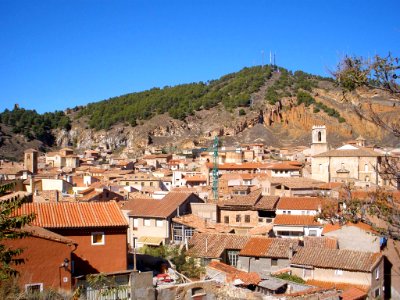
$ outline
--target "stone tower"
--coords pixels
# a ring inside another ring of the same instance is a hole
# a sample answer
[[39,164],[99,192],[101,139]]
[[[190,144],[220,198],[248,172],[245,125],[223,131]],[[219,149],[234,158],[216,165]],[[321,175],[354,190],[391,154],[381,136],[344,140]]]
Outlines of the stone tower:
[[31,172],[32,174],[36,174],[37,173],[38,157],[38,151],[37,151],[34,149],[29,149],[24,152],[24,164],[25,168]]
[[311,154],[312,156],[328,151],[328,146],[326,138],[326,126],[324,125],[316,125],[312,127],[312,135]]

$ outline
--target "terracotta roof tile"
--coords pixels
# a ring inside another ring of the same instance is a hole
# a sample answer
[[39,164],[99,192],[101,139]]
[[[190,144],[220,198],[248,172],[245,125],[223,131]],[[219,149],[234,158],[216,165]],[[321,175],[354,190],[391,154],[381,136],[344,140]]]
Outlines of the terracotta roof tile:
[[240,252],[240,256],[262,257],[279,258],[289,258],[289,251],[290,247],[297,248],[298,244],[298,240],[286,239],[275,238],[259,237],[251,237],[250,239],[243,248]]
[[312,197],[281,197],[276,207],[277,209],[286,210],[310,210],[315,211],[322,207],[323,204],[328,201],[326,198]]
[[306,236],[304,238],[303,237],[304,247],[321,248],[339,249],[338,248],[338,243],[336,239],[335,238],[327,237],[318,237]]
[[351,271],[370,272],[379,260],[382,259],[382,254],[378,253],[361,252],[342,249],[335,249],[304,247],[297,252],[293,257],[291,264],[300,265],[312,266],[320,268],[339,269]]
[[[267,169],[268,166],[270,166],[270,164],[261,163],[253,162],[246,162],[244,163],[237,164],[233,163],[229,163],[219,164],[218,167],[221,170],[250,170],[263,169]],[[206,166],[209,168],[213,168],[213,163],[206,163]]]
[[196,175],[194,176],[190,176],[185,178],[187,182],[206,182],[207,180],[205,176]]
[[314,216],[302,215],[277,215],[274,220],[274,224],[277,225],[318,225],[322,226],[321,224],[316,221],[315,222]]
[[175,213],[178,207],[190,198],[198,202],[204,202],[199,197],[192,193],[176,192],[170,192],[163,198],[159,200],[153,199],[138,199],[138,198],[130,200],[123,206],[122,210],[130,210],[129,216],[144,217],[153,217],[166,218]]
[[30,235],[33,236],[42,238],[59,242],[67,244],[77,244],[73,240],[53,232],[37,226],[25,225],[22,230],[25,232],[29,232]]
[[267,168],[267,169],[272,170],[293,170],[293,171],[297,170],[301,170],[301,166],[291,165],[293,164],[282,163],[278,163],[280,164],[274,164],[268,167]]
[[257,273],[253,272],[246,272],[239,270],[232,266],[222,263],[218,261],[211,261],[207,266],[207,268],[211,268],[227,274],[226,278],[228,283],[230,282],[234,282],[234,280],[239,279],[245,284],[243,285],[257,285],[261,280],[260,276]]
[[87,203],[76,202],[72,203],[61,202],[57,203],[25,203],[16,213],[17,215],[34,213],[36,217],[32,223],[32,225],[47,228],[74,228],[97,227],[127,227],[128,223],[123,215],[116,202],[112,201],[108,202],[94,203],[95,202]]
[[335,282],[312,280],[314,279],[310,280],[307,280],[306,284],[326,289],[330,289],[347,290],[349,289],[356,288],[361,291],[368,292],[370,288],[370,286],[366,285],[360,285],[352,284],[344,282]]
[[275,210],[277,203],[279,199],[279,196],[262,196],[260,200],[256,203],[255,208],[261,210]]
[[189,243],[190,247],[188,251],[188,255],[196,257],[211,258],[220,258],[223,253],[225,249],[237,250],[241,250],[245,245],[250,238],[249,236],[233,234],[227,234],[195,233],[191,239]]
[[312,157],[375,157],[384,156],[384,155],[369,149],[364,148],[360,148],[358,149],[338,149],[332,150],[318,154]]
[[341,300],[362,300],[366,299],[367,295],[368,295],[367,292],[356,287],[351,287],[343,292],[341,295]]
[[253,207],[261,197],[261,189],[257,189],[244,196],[238,196],[234,197],[231,199],[223,200],[221,203],[222,206],[249,206]]

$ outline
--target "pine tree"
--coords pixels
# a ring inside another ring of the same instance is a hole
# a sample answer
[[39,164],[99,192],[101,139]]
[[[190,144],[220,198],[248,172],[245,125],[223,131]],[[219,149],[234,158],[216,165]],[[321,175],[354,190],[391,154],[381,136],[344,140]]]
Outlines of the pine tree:
[[[9,201],[1,201],[0,204],[0,281],[18,273],[12,266],[23,263],[23,259],[17,256],[23,253],[23,248],[10,248],[3,244],[2,241],[24,238],[29,234],[21,229],[34,220],[34,215],[16,215],[16,212],[27,200],[26,196],[22,198],[14,198]],[[13,187],[12,183],[0,186],[0,196]]]

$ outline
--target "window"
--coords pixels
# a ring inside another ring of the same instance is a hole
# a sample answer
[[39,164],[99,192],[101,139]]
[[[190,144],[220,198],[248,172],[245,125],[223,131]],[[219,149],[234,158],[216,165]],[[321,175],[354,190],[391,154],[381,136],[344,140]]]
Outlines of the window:
[[237,266],[238,257],[239,253],[239,251],[235,250],[229,250],[227,251],[228,257],[228,264],[229,264],[235,267]]
[[136,228],[137,228],[139,224],[139,220],[136,218],[134,218],[133,221],[133,227]]
[[374,297],[377,298],[380,296],[380,288],[376,288],[378,289],[375,289],[374,293]]
[[271,266],[277,266],[278,264],[278,259],[272,258],[271,261]]
[[379,270],[379,269],[378,267],[375,271],[375,276],[376,280],[378,280],[380,275]]
[[369,170],[368,164],[365,164],[364,167],[364,171],[366,172],[370,171]]
[[104,232],[95,232],[91,233],[91,244],[94,245],[104,245],[105,243],[105,239]]
[[311,277],[312,275],[312,269],[303,268],[303,277]]
[[241,215],[236,215],[236,222],[239,223],[241,222]]
[[163,220],[156,220],[156,227],[163,227]]
[[341,276],[342,274],[343,276],[343,270],[337,269],[335,271],[335,275]]
[[25,287],[25,291],[28,293],[38,293],[43,291],[43,283],[34,283],[30,284],[26,284]]
[[250,215],[245,215],[245,222],[248,223],[250,222]]
[[317,236],[317,230],[309,230],[309,236]]
[[144,226],[151,226],[151,220],[149,219],[144,219]]
[[318,142],[321,142],[322,140],[322,135],[321,131],[318,131]]
[[128,186],[129,186],[129,182],[126,182],[125,185]]
[[229,216],[224,216],[224,222],[225,224],[229,224]]

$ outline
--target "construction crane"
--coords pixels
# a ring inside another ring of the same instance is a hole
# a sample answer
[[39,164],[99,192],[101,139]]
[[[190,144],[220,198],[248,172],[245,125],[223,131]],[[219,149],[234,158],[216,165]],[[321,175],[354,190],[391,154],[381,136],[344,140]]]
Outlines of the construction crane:
[[218,164],[218,147],[219,143],[218,136],[215,136],[213,144],[213,168],[212,172],[213,182],[212,189],[213,195],[213,199],[217,202],[219,198],[218,193],[219,175]]

